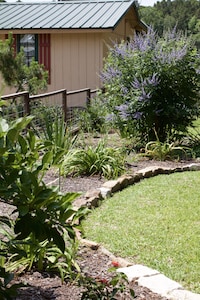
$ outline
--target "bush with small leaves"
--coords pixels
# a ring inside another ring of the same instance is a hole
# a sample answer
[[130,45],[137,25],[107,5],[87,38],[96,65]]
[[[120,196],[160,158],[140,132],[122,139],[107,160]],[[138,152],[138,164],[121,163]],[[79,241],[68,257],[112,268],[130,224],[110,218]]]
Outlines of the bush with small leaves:
[[128,136],[135,135],[139,135],[144,144],[155,139],[154,128],[158,134],[161,142],[165,141],[167,136],[171,138],[174,134],[179,132],[186,133],[188,127],[199,114],[200,92],[200,58],[196,49],[193,45],[191,40],[183,34],[174,30],[169,32],[165,32],[161,38],[150,28],[147,33],[142,35],[135,35],[130,42],[122,42],[120,45],[116,44],[111,48],[101,76],[106,93],[99,95],[103,105],[109,110],[109,117],[122,134],[126,133]]

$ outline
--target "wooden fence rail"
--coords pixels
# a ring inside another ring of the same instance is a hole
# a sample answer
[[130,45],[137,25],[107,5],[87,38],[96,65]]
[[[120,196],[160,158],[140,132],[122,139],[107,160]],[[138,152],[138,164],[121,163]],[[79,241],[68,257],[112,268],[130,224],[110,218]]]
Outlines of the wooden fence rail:
[[46,93],[35,95],[30,95],[28,91],[20,92],[2,96],[1,97],[2,100],[7,100],[11,99],[13,100],[18,98],[22,98],[23,99],[24,113],[26,115],[30,115],[31,113],[31,101],[40,99],[50,97],[61,94],[62,104],[62,108],[64,116],[65,122],[67,119],[67,114],[70,108],[67,103],[67,96],[83,93],[86,93],[86,107],[91,104],[90,103],[91,99],[91,95],[97,92],[98,90],[99,89],[93,90],[89,89],[91,88],[84,88],[86,89],[81,89],[72,91],[68,91],[65,89],[58,90]]

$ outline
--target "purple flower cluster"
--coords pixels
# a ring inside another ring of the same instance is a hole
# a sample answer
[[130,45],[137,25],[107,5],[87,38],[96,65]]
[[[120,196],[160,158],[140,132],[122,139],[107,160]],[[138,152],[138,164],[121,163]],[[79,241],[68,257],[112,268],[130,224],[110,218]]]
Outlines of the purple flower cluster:
[[119,112],[119,116],[120,116],[122,120],[128,120],[128,119],[130,115],[129,111],[129,107],[128,104],[122,104],[120,105],[115,107],[115,109]]
[[106,122],[110,122],[111,123],[115,121],[115,114],[113,113],[106,115],[105,120]]
[[139,97],[138,98],[139,103],[140,102],[144,102],[148,101],[151,97],[151,93],[149,92],[147,93],[143,87],[141,90],[141,93]]
[[110,66],[108,66],[107,69],[100,74],[100,77],[103,83],[107,82],[106,83],[112,82],[113,78],[119,77],[123,74],[122,73],[121,71]]
[[126,57],[124,56],[127,56],[127,48],[126,44],[120,44],[120,45],[115,43],[113,48],[111,50],[112,55],[117,57],[121,57],[122,59]]
[[133,118],[137,120],[140,120],[142,117],[143,113],[141,112],[136,112],[133,114]]
[[139,81],[137,77],[135,77],[133,82],[131,83],[132,87],[139,90],[143,88],[151,86],[156,87],[160,82],[159,78],[157,73],[154,73],[153,75],[143,79],[142,76],[140,80]]
[[151,87],[156,87],[159,83],[160,81],[158,76],[157,73],[155,73],[151,76],[143,79],[142,76],[140,80],[139,79],[135,77],[132,83],[131,82],[131,86],[135,89],[139,91],[138,100],[140,102],[145,102],[151,99]]
[[130,42],[128,46],[128,48],[132,51],[138,50],[141,52],[145,52],[150,50],[151,49],[155,49],[157,43],[155,42],[157,41],[156,37],[156,33],[151,29],[149,29],[148,33],[142,35],[142,34],[135,35],[133,39]]
[[183,46],[179,48],[180,47],[175,48],[175,46],[171,51],[167,52],[166,51],[165,49],[161,48],[157,51],[155,51],[154,60],[154,61],[158,61],[162,64],[168,63],[166,64],[171,64],[183,59],[187,53],[188,47],[187,45],[183,45]]
[[129,90],[126,86],[122,85],[121,84],[121,89],[122,95],[126,96],[129,92]]

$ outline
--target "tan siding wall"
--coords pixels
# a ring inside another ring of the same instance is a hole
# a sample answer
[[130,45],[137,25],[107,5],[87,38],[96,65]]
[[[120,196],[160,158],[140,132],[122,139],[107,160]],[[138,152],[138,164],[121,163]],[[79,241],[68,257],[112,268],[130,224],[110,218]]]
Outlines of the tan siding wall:
[[52,77],[51,75],[52,82],[50,86],[51,89],[66,88],[70,90],[78,89],[87,87],[96,88],[99,84],[99,78],[97,74],[102,66],[102,49],[101,34],[66,34],[54,35],[54,33],[51,37],[51,67]]
[[[51,84],[48,90],[51,91],[59,89],[66,88],[68,91],[80,89],[88,87],[88,88],[95,89],[100,86],[99,73],[102,66],[103,49],[101,35],[102,34],[84,33],[82,34],[52,34],[51,39]],[[76,96],[73,101],[73,105],[80,105],[79,97]]]

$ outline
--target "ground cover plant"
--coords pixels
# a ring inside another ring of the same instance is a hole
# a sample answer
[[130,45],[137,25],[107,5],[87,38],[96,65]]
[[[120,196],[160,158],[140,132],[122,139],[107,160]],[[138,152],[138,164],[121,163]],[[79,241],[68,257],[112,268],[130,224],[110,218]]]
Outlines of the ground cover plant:
[[118,255],[129,259],[134,263],[143,264],[158,270],[181,284],[186,288],[198,293],[200,293],[199,275],[200,271],[199,229],[200,201],[200,191],[199,186],[200,172],[186,172],[182,173],[176,173],[169,175],[162,175],[144,180],[116,194],[103,203],[100,207],[92,212],[83,223],[85,238],[101,243],[112,252]]

